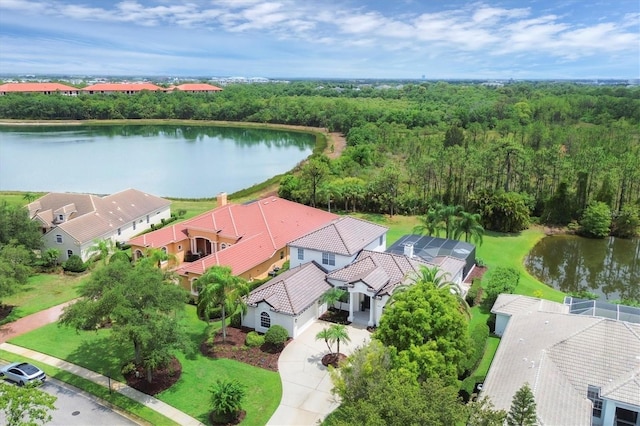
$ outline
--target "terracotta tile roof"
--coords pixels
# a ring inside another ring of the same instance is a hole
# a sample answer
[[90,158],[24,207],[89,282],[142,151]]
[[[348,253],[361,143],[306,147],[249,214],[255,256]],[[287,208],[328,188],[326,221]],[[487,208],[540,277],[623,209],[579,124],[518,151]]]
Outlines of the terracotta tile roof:
[[351,256],[356,254],[370,243],[386,233],[389,228],[370,222],[349,216],[343,216],[329,224],[297,239],[290,242],[289,245],[317,251],[333,253],[346,256]]
[[161,91],[165,89],[151,83],[98,83],[93,85],[88,86],[82,89],[82,91],[87,92],[136,92],[144,90],[155,91]]
[[280,312],[289,315],[298,315],[311,306],[327,291],[332,287],[325,281],[326,271],[315,262],[309,262],[289,270],[274,278],[252,291],[247,299],[247,303],[254,306],[263,301],[269,304],[273,311]]
[[131,240],[129,244],[148,247],[161,247],[173,242],[187,240],[188,229],[199,229],[211,231],[235,239],[236,243],[225,249],[210,255],[196,262],[183,264],[176,271],[181,274],[201,274],[211,266],[222,265],[231,267],[234,274],[238,275],[271,258],[277,251],[285,248],[288,242],[327,224],[338,217],[334,214],[276,197],[270,197],[246,204],[227,204],[175,225],[142,235]]
[[514,394],[525,382],[529,383],[535,395],[538,417],[541,424],[591,424],[591,404],[587,397],[587,389],[589,385],[600,387],[602,395],[629,404],[640,405],[640,325],[598,317],[561,313],[564,308],[557,303],[525,297],[500,297],[491,311],[511,315],[483,387],[482,395],[490,397],[496,408],[508,410]]
[[201,92],[222,91],[223,89],[219,87],[208,84],[200,83],[194,83],[190,84],[183,84],[169,88],[171,90],[176,90],[192,92]]
[[[128,189],[118,193],[102,197],[90,194],[56,193],[50,193],[31,203],[27,206],[31,217],[36,217],[48,225],[65,231],[80,244],[91,241],[115,230],[119,227],[137,218],[169,205],[170,201],[133,189]],[[71,213],[67,221],[60,223],[56,223],[57,215],[62,211]]]
[[32,93],[41,92],[54,92],[58,91],[63,92],[79,92],[77,88],[58,83],[7,83],[0,85],[0,93],[34,92]]
[[404,282],[410,273],[417,273],[422,266],[430,266],[419,259],[411,259],[403,255],[398,255],[385,252],[376,252],[367,250],[363,250],[353,263],[328,274],[327,279],[340,281],[348,285],[361,281],[369,287],[376,295],[391,294],[396,286]]

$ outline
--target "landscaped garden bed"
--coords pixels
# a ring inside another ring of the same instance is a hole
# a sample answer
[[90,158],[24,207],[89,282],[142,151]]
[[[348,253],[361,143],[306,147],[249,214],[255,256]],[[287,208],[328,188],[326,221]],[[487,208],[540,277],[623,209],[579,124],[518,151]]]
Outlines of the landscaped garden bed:
[[182,373],[182,367],[179,361],[174,357],[167,366],[157,369],[153,371],[152,382],[148,382],[146,371],[141,367],[134,368],[124,374],[127,384],[131,387],[149,395],[155,395],[169,388],[178,381]]
[[206,356],[212,358],[224,358],[236,360],[254,366],[276,372],[278,371],[278,359],[285,346],[292,340],[288,339],[284,346],[277,346],[266,343],[258,347],[250,347],[245,345],[247,334],[252,330],[245,328],[237,328],[228,326],[226,329],[226,339],[223,343],[222,331],[218,330],[215,335],[213,341],[208,340],[202,343],[200,347],[201,352]]
[[336,308],[329,308],[325,313],[321,315],[319,319],[325,321],[333,323],[347,325],[351,324],[351,322],[347,320],[349,313],[348,311],[335,309]]

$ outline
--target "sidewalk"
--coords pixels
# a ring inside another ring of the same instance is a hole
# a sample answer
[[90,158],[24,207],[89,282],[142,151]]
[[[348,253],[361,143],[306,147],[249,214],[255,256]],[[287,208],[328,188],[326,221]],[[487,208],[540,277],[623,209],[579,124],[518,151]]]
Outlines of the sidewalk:
[[[64,370],[105,387],[109,387],[109,379],[105,376],[79,366],[54,357],[11,344],[7,343],[1,343],[0,349]],[[193,425],[203,425],[199,421],[163,402],[153,397],[138,391],[118,381],[110,380],[111,389],[130,398],[144,405],[174,421],[182,425],[188,426]]]
[[13,338],[54,322],[59,318],[65,306],[74,302],[75,300],[70,301],[24,317],[10,323],[0,326],[0,343],[5,342]]

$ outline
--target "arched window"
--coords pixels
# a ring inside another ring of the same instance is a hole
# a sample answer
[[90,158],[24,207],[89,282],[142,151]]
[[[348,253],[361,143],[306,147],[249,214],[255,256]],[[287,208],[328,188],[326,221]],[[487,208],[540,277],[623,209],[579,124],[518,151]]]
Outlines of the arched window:
[[138,260],[142,258],[143,256],[143,254],[141,250],[135,250],[134,255],[134,260]]
[[271,325],[270,317],[268,313],[266,312],[262,312],[261,315],[261,327],[265,328],[269,328]]

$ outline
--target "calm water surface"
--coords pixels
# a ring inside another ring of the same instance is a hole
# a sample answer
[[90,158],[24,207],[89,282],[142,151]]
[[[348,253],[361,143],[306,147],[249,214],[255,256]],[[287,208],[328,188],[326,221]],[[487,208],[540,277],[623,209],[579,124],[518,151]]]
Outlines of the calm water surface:
[[157,195],[190,198],[211,197],[222,191],[231,193],[288,171],[311,154],[316,139],[313,135],[285,131],[241,128],[186,126],[63,126],[16,127],[0,127],[0,190],[83,192],[102,194],[112,193],[131,187]]
[[542,281],[564,292],[585,290],[600,295],[603,300],[635,299],[640,301],[640,239],[629,240],[611,237],[604,239],[591,239],[568,235],[557,235],[544,238],[536,245],[525,260],[525,265],[530,273]]

